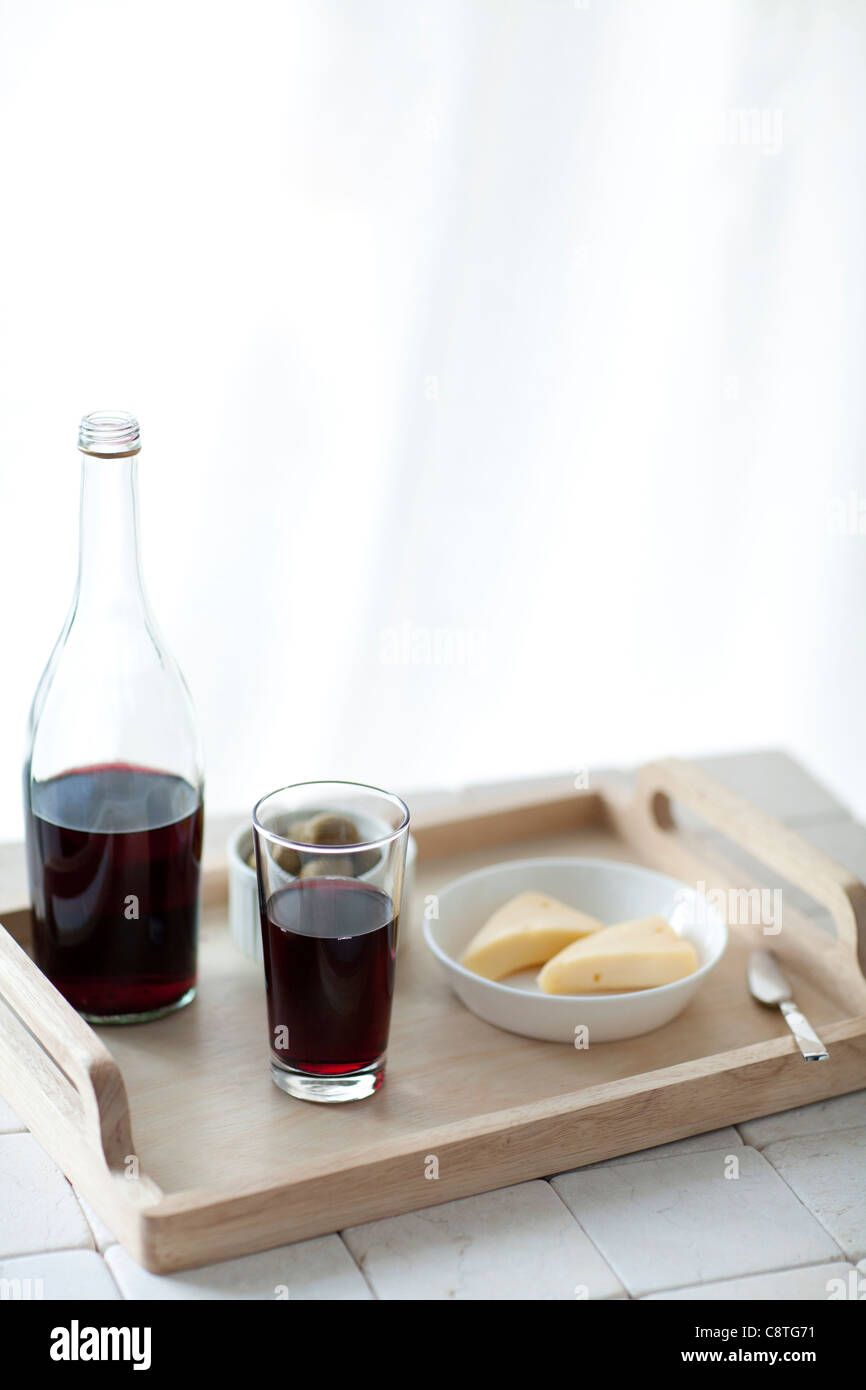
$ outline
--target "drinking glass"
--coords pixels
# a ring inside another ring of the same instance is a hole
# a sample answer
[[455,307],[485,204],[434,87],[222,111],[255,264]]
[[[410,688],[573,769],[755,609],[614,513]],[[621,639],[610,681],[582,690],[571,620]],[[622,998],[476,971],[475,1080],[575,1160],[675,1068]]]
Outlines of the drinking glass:
[[409,824],[409,810],[399,797],[372,787],[346,782],[308,782],[279,789],[256,803],[253,821],[268,1012],[271,1072],[277,1087],[297,1098],[326,1103],[351,1101],[372,1095],[383,1083],[393,994],[398,925]]

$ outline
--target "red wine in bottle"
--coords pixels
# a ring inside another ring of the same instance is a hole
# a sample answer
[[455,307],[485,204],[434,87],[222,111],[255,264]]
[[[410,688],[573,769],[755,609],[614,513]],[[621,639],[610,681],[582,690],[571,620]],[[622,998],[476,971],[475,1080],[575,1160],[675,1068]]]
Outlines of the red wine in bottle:
[[34,898],[34,952],[44,971],[74,1007],[91,1018],[150,1014],[176,1006],[195,985],[203,811],[197,791],[183,779],[154,771],[117,765],[72,771],[34,787],[28,830]]

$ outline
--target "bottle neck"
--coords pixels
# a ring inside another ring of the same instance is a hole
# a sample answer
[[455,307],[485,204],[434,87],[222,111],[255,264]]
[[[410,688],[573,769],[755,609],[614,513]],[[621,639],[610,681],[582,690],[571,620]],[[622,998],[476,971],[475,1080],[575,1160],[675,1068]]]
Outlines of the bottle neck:
[[139,552],[137,489],[137,456],[105,458],[84,454],[82,459],[79,542],[79,563],[76,596],[78,608],[91,607],[144,611],[146,607]]

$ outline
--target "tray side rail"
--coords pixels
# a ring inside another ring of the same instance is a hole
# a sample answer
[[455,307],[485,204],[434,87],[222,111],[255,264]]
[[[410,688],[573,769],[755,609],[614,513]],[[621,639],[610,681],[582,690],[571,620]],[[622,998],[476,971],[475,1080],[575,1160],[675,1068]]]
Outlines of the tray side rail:
[[681,802],[707,825],[722,834],[827,909],[833,917],[838,942],[849,959],[848,966],[860,985],[866,985],[866,888],[857,876],[770,814],[758,808],[695,765],[671,757],[642,766],[637,776],[634,799],[626,814],[634,838],[654,859],[674,865],[683,863],[671,802]]
[[96,1034],[46,978],[6,929],[0,927],[0,1003],[3,1007],[2,1026],[4,1047],[0,1067],[8,1071],[10,1086],[17,1092],[24,1084],[40,1089],[46,1102],[54,1105],[58,1121],[73,1128],[76,1145],[91,1163],[119,1177],[130,1172],[134,1149],[126,1088],[118,1064]]

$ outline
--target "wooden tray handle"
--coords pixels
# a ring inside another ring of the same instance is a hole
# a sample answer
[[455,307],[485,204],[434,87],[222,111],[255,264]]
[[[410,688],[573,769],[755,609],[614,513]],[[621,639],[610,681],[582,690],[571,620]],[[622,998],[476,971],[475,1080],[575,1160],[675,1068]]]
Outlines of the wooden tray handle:
[[76,1093],[83,1112],[84,1133],[80,1137],[98,1161],[103,1159],[110,1170],[122,1175],[126,1163],[134,1153],[128,1102],[123,1078],[114,1059],[93,1031],[62,996],[47,982],[46,978],[6,930],[0,927],[0,996],[12,1012],[8,1024],[13,1030],[20,1019],[20,1027],[30,1035],[24,1042],[31,1045],[35,1041],[62,1075],[60,1080]]
[[680,801],[708,824],[827,908],[833,916],[838,937],[859,960],[861,972],[866,973],[866,886],[852,873],[769,814],[757,808],[694,764],[672,758],[646,764],[638,773],[636,783],[636,808],[654,839],[675,829],[670,800]]

